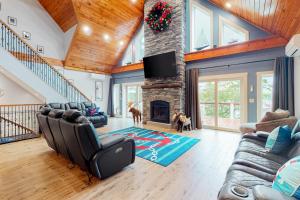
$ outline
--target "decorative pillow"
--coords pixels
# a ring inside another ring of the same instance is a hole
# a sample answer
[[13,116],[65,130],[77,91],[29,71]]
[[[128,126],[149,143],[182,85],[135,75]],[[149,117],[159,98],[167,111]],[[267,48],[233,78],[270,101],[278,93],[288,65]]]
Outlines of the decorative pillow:
[[273,182],[272,188],[281,192],[288,196],[293,197],[297,199],[300,199],[300,156],[297,156],[286,163],[278,170],[275,178]]
[[267,112],[261,121],[262,122],[266,122],[280,119],[287,118],[291,115],[290,114],[289,111],[281,110],[282,109],[278,109],[274,112]]
[[95,109],[97,108],[90,108],[86,109],[86,115],[89,116],[94,116],[97,110]]
[[280,153],[286,149],[291,143],[292,142],[291,135],[291,129],[287,126],[283,126],[285,127],[278,127],[273,130],[269,135],[265,146],[266,149],[273,153]]
[[300,121],[299,119],[292,131],[291,135],[292,139],[296,134],[296,133],[300,132]]

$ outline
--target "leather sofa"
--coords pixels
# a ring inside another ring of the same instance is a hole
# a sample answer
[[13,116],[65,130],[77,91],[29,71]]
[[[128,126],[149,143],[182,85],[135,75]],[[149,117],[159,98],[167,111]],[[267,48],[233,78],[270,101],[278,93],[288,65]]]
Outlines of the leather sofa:
[[96,109],[96,104],[89,102],[78,103],[76,102],[70,102],[65,104],[59,103],[50,103],[45,106],[48,107],[55,109],[64,110],[77,110],[81,112],[84,116],[86,116],[88,120],[93,123],[94,127],[97,128],[107,125],[108,121],[108,119],[107,115],[103,112],[98,112],[96,113],[92,116],[88,116],[88,114],[86,111],[87,109],[94,108]]
[[300,155],[300,133],[293,139],[293,143],[286,152],[279,155],[270,153],[265,150],[265,145],[268,135],[268,134],[261,132],[253,134],[248,134],[244,135],[236,152],[232,166],[228,170],[225,182],[219,193],[218,198],[220,200],[273,200],[296,199],[284,195],[284,194],[272,189],[272,183],[279,168],[290,159]]
[[58,153],[62,155],[73,163],[78,165],[83,170],[92,175],[101,179],[109,177],[135,161],[135,144],[133,139],[118,135],[109,135],[111,134],[99,135],[93,125],[80,111],[74,110],[55,110],[45,106],[37,115],[38,120],[42,131],[49,146]]

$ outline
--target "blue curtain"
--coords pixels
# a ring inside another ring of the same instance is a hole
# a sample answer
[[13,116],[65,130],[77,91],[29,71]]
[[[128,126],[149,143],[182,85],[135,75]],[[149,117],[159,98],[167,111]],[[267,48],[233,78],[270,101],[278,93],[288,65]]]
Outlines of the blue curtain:
[[273,98],[273,111],[274,111],[279,108],[284,110],[288,110],[290,113],[290,115],[294,116],[295,112],[294,101],[294,59],[291,57],[278,57],[280,58],[276,58],[275,62],[274,71],[274,77]]
[[109,91],[108,102],[107,113],[110,117],[114,117],[114,112],[113,97],[113,87],[114,81],[112,77],[110,80]]

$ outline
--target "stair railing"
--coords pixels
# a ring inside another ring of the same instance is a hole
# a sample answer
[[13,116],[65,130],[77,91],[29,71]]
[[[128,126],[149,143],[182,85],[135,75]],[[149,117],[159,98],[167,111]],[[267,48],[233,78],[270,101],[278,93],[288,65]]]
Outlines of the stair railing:
[[16,105],[0,105],[0,144],[3,144],[22,140],[27,139],[35,138],[40,136],[39,131],[39,127],[36,115],[40,108],[44,104],[18,104]]
[[41,79],[54,89],[61,95],[65,97],[68,101],[79,102],[88,101],[92,101],[85,95],[67,79],[50,64],[35,50],[28,44],[14,31],[2,21],[0,19],[0,26],[1,24],[0,33],[0,47],[1,47],[8,51],[27,67],[30,70]]

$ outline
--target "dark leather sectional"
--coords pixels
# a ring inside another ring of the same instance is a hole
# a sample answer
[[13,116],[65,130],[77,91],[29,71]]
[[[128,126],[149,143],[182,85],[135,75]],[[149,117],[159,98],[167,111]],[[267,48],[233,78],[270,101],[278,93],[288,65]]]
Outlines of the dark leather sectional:
[[287,151],[279,155],[270,153],[265,150],[265,145],[268,134],[258,133],[256,134],[250,134],[243,136],[236,153],[234,161],[232,165],[228,170],[225,182],[219,193],[218,199],[221,200],[283,200],[296,199],[287,196],[271,188],[277,171],[280,167],[290,159],[300,155],[300,136],[299,132],[293,140],[293,144],[289,147]]
[[97,128],[107,125],[108,121],[108,119],[107,115],[103,112],[98,112],[96,113],[92,116],[88,116],[88,114],[86,111],[86,109],[91,109],[89,108],[96,109],[96,105],[94,103],[88,102],[79,103],[75,102],[70,102],[65,104],[59,103],[50,103],[45,106],[55,109],[66,110],[77,110],[81,112],[84,116],[86,116],[89,121],[93,123],[94,127]]
[[112,175],[135,161],[135,144],[133,139],[119,135],[101,134],[97,133],[93,125],[80,111],[74,110],[62,110],[52,109],[48,107],[43,107],[37,115],[38,121],[41,129],[47,142],[48,146],[67,159],[76,164],[83,170],[96,177],[103,179]]

